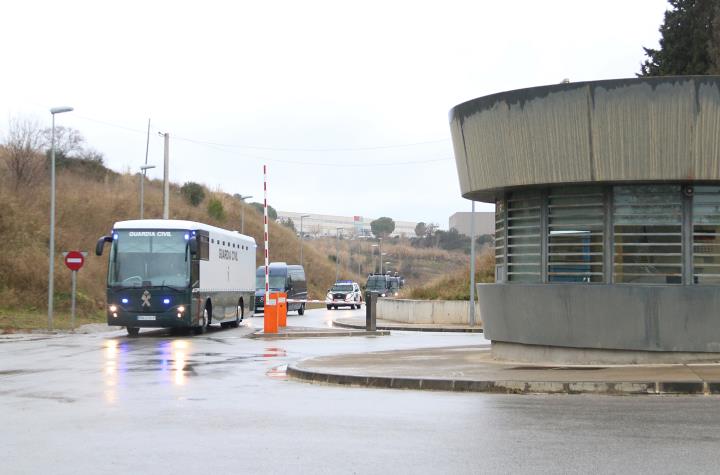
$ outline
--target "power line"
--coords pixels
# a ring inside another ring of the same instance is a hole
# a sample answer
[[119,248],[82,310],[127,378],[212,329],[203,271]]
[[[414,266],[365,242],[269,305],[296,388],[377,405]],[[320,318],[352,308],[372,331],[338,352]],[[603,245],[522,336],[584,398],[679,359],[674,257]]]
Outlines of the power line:
[[[315,148],[273,147],[239,144],[227,144],[207,141],[171,134],[172,139],[210,146],[237,149],[248,149],[268,151],[289,152],[340,152],[361,151],[384,150],[398,148],[404,148],[448,142],[449,138],[410,143],[361,147],[320,148]],[[76,114],[75,117],[92,122],[129,131],[135,133],[146,134],[146,130],[137,129]],[[153,130],[159,131],[160,129],[153,128]]]
[[[370,163],[364,162],[342,163],[336,163],[291,160],[251,155],[238,155],[228,149],[240,149],[245,148],[269,151],[296,152],[324,152],[357,151],[366,151],[399,148],[446,142],[447,139],[386,146],[329,149],[307,149],[260,147],[225,144],[187,138],[171,134],[171,139],[182,141],[214,149],[224,153],[232,153],[239,158],[247,158],[265,162],[298,165],[331,167],[340,168],[367,168],[400,166],[430,163],[453,160],[449,157],[420,160],[412,160],[400,162],[376,162]],[[79,115],[74,116],[87,121],[144,135],[147,131]]]
[[250,149],[267,151],[290,152],[342,152],[361,151],[384,150],[398,148],[407,148],[411,147],[431,144],[448,142],[449,139],[444,139],[411,143],[379,146],[359,147],[333,148],[292,148],[270,147],[248,145],[230,144],[226,144],[203,141],[179,136],[174,136],[176,140],[186,141],[204,145],[209,145],[218,147]]

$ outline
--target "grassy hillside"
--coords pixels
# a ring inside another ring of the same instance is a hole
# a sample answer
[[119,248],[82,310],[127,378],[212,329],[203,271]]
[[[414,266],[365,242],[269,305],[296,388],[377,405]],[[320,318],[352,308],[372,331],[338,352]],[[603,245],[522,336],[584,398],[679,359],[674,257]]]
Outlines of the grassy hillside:
[[[461,252],[454,252],[433,248],[417,248],[410,246],[409,241],[400,239],[390,239],[382,242],[383,260],[383,272],[397,272],[404,276],[407,288],[423,286],[443,275],[450,274],[469,265],[469,256]],[[339,259],[340,278],[354,279],[362,284],[366,281],[368,273],[379,271],[379,252],[378,247],[372,247],[375,241],[328,238],[313,239],[305,242],[305,246],[318,250],[320,254],[328,256],[329,260],[335,265],[334,258],[337,251]]]
[[[107,255],[100,257],[93,255],[97,238],[108,233],[115,221],[139,218],[139,179],[138,175],[120,174],[106,169],[99,164],[89,167],[79,161],[77,166],[59,168],[57,178],[56,220],[55,307],[57,328],[67,327],[69,320],[71,277],[62,260],[62,251],[83,250],[89,253],[85,266],[78,274],[77,303],[79,323],[104,320]],[[17,187],[10,179],[6,170],[0,168],[0,240],[4,244],[0,257],[0,329],[23,328],[42,328],[46,327],[49,223],[49,181],[46,170],[30,183]],[[420,249],[410,246],[408,241],[391,239],[383,242],[384,271],[397,271],[405,277],[407,286],[403,294],[426,298],[446,298],[450,295],[462,296],[465,284],[454,280],[467,273],[468,256],[461,252],[451,252],[439,249]],[[322,299],[336,277],[336,245],[338,249],[338,277],[364,283],[368,273],[378,268],[378,250],[371,241],[325,238],[304,241],[304,264],[308,278],[310,298]],[[240,229],[241,206],[245,206],[245,233],[255,238],[258,244],[257,265],[262,264],[263,232],[262,215],[249,205],[244,205],[230,194],[205,190],[205,199],[197,206],[192,206],[181,196],[179,185],[172,185],[170,200],[170,218],[198,221],[229,229]],[[293,230],[273,222],[270,226],[270,244],[271,260],[298,264],[300,243]],[[156,179],[145,184],[145,218],[159,218],[162,214],[162,182]],[[223,219],[212,218],[207,210],[211,200],[221,201],[225,215]],[[488,260],[484,265],[492,274],[492,264]],[[441,281],[449,278],[452,283]]]
[[[423,285],[410,288],[407,293],[407,298],[419,299],[462,300],[469,300],[470,296],[470,277],[469,262],[464,265],[447,274],[442,275]],[[485,248],[476,259],[475,278],[475,283],[487,283],[494,282],[494,269],[495,263],[493,250]]]
[[[101,258],[93,255],[97,238],[108,233],[115,221],[139,218],[138,176],[110,172],[64,169],[57,172],[56,218],[55,307],[60,320],[70,310],[71,275],[62,262],[62,251],[77,249],[89,252],[86,264],[78,274],[77,308],[81,321],[104,320],[104,290],[107,267],[107,254]],[[44,326],[46,321],[49,224],[49,179],[45,176],[30,185],[14,188],[7,175],[0,171],[0,238],[4,248],[0,255],[0,328],[28,328]],[[172,186],[170,200],[170,218],[194,220],[229,229],[239,229],[242,204],[229,194],[206,191],[206,198],[196,207],[189,205],[180,194],[178,186]],[[326,289],[335,281],[335,270],[332,262],[311,247],[303,249],[311,298],[324,297]],[[299,241],[292,231],[280,225],[270,223],[271,261],[299,262]],[[162,181],[152,181],[145,184],[145,218],[158,218],[162,216]],[[245,233],[255,238],[258,244],[257,263],[261,264],[263,241],[262,216],[248,205],[245,211]],[[221,220],[211,218],[208,213],[208,203],[213,197],[222,203],[226,216]]]

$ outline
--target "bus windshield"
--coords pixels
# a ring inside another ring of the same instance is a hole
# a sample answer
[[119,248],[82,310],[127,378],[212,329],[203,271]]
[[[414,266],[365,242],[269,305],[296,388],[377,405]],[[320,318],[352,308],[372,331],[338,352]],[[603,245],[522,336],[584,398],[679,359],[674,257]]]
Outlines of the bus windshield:
[[383,276],[370,276],[367,282],[366,289],[374,291],[377,290],[383,291],[387,289],[386,278]]
[[[271,290],[275,290],[284,291],[286,290],[286,280],[285,276],[277,276],[269,275],[269,286]],[[256,290],[265,290],[265,279],[264,274],[262,275],[256,276]]]
[[342,292],[352,292],[353,288],[352,284],[335,284],[331,289],[331,291]]
[[188,231],[176,230],[118,230],[114,233],[108,272],[108,286],[128,286],[132,287],[165,285],[175,287],[185,287],[189,285],[190,264],[187,235]]

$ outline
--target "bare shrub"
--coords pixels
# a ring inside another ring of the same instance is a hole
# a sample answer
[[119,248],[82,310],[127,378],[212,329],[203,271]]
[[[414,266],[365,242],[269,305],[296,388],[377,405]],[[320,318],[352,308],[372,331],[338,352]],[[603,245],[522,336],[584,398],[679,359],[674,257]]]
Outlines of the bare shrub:
[[3,152],[0,156],[6,168],[12,188],[16,191],[24,186],[30,185],[37,180],[43,169],[44,165],[42,154],[42,149],[45,143],[44,135],[39,123],[36,119],[24,117],[26,118],[11,118],[3,146]]

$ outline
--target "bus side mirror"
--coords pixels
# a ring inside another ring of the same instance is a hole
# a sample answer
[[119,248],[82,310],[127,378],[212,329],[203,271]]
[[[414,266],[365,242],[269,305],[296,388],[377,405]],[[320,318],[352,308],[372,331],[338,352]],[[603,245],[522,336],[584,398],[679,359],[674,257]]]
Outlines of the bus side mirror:
[[188,243],[190,254],[194,256],[197,255],[198,250],[198,246],[197,237],[191,237]]
[[112,236],[104,236],[99,239],[98,240],[96,244],[95,252],[97,256],[101,256],[103,254],[104,244],[107,242],[112,242]]

